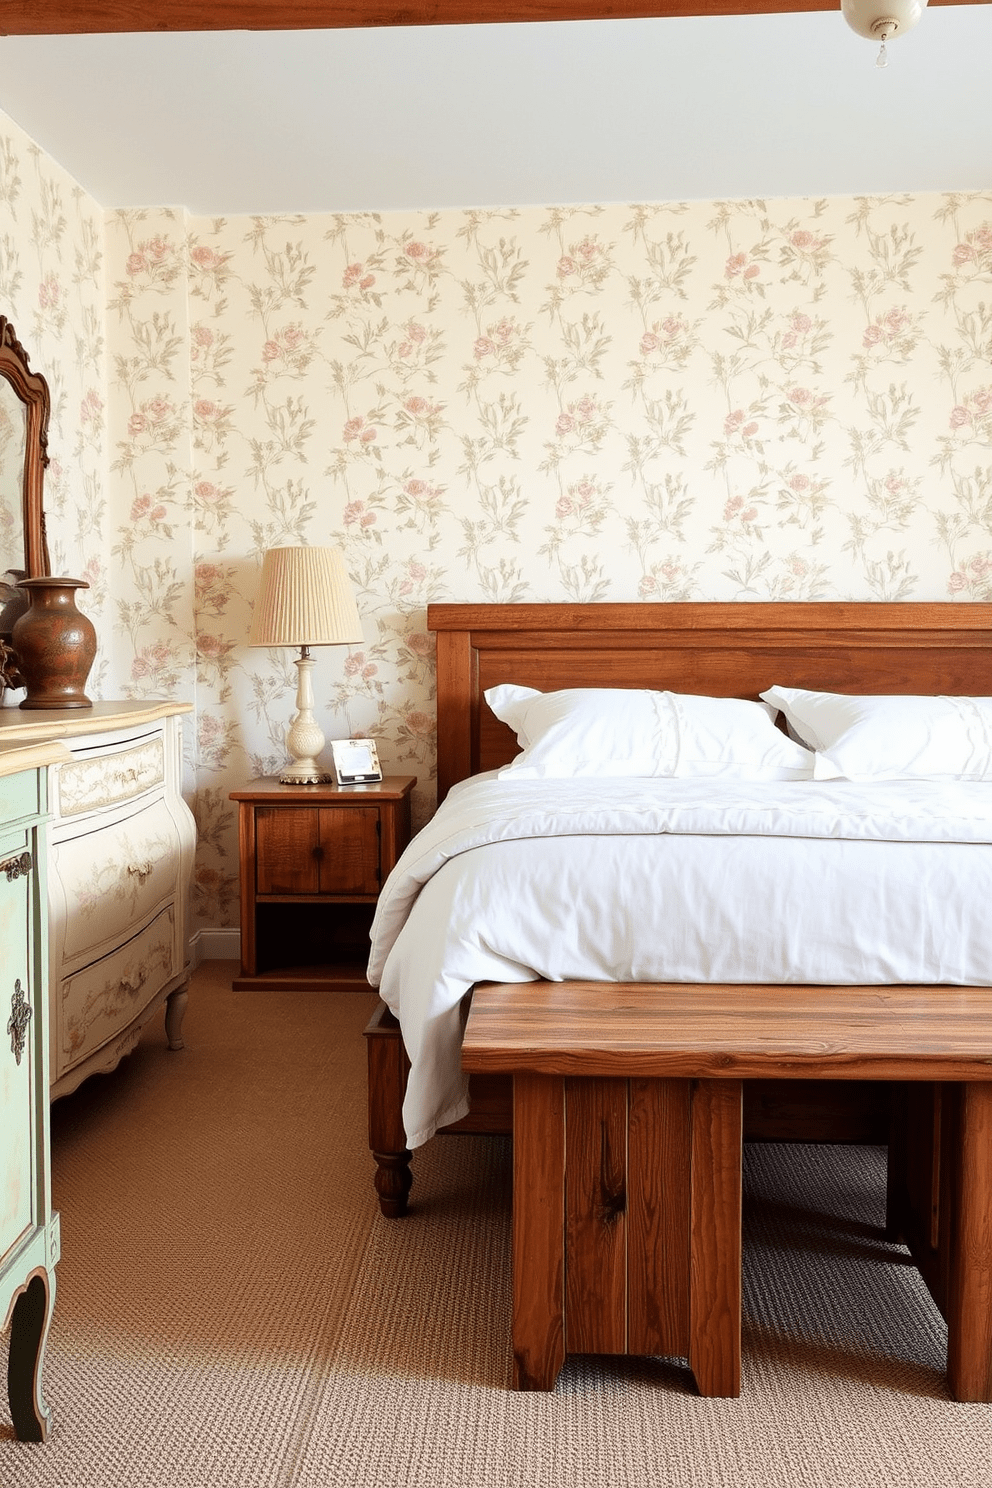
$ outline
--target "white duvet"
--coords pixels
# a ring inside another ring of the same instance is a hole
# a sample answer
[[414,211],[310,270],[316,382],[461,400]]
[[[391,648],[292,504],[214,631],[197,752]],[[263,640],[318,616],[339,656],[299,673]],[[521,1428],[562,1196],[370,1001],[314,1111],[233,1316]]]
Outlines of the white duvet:
[[926,781],[757,783],[683,780],[503,780],[481,775],[456,787],[402,856],[383,888],[372,929],[369,980],[398,1018],[412,1065],[403,1112],[408,1144],[414,1148],[467,1111],[466,1081],[460,1070],[461,1001],[475,981],[558,980],[992,984],[992,784],[938,784]]

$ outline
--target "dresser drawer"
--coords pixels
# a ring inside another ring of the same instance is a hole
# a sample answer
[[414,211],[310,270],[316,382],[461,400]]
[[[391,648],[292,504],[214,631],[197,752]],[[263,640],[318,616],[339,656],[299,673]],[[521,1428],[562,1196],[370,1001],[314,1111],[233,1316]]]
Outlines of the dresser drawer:
[[175,907],[170,904],[139,934],[115,951],[62,981],[59,991],[57,1053],[60,1073],[111,1039],[140,1013],[149,1000],[150,990],[162,985],[181,968],[177,945]]
[[0,777],[0,821],[9,822],[24,817],[34,815],[44,807],[40,799],[39,777],[37,771],[26,771],[19,774]]
[[181,849],[177,826],[165,800],[160,799],[126,819],[55,845],[52,856],[52,871],[65,902],[65,914],[54,916],[59,965],[71,964],[87,954],[97,955],[125,937],[165,899],[175,895]]
[[164,741],[160,732],[116,750],[104,749],[90,757],[82,750],[72,761],[59,766],[55,774],[54,807],[61,819],[127,802],[160,785],[165,781]]

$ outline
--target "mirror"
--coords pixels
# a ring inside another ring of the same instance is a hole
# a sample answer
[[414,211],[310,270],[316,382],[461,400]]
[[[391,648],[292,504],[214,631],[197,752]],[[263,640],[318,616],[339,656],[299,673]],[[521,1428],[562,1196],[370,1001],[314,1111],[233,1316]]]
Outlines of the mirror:
[[50,409],[49,389],[43,376],[31,372],[28,358],[9,321],[0,314],[0,676],[5,686],[20,685],[15,658],[10,649],[10,632],[18,615],[28,606],[26,592],[15,586],[19,578],[47,576],[50,572],[43,506],[43,478],[48,461],[47,438]]

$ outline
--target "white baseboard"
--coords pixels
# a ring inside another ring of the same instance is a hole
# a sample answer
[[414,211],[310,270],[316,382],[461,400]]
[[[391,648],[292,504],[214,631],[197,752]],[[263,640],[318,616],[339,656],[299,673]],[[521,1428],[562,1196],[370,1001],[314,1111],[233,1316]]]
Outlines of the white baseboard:
[[216,959],[240,961],[240,930],[234,928],[200,929],[190,939],[190,953],[193,969],[203,961]]

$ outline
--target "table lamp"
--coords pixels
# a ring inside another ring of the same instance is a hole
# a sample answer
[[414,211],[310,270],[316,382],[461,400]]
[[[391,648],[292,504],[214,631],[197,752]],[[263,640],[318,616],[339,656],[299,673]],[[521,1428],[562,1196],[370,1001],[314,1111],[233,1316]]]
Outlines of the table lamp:
[[279,775],[281,783],[298,785],[333,781],[333,775],[319,766],[316,758],[324,747],[325,737],[313,714],[311,646],[361,643],[364,638],[356,603],[341,551],[335,548],[302,546],[270,548],[264,555],[260,586],[250,630],[249,645],[255,647],[299,646],[296,713],[285,739],[291,760]]

